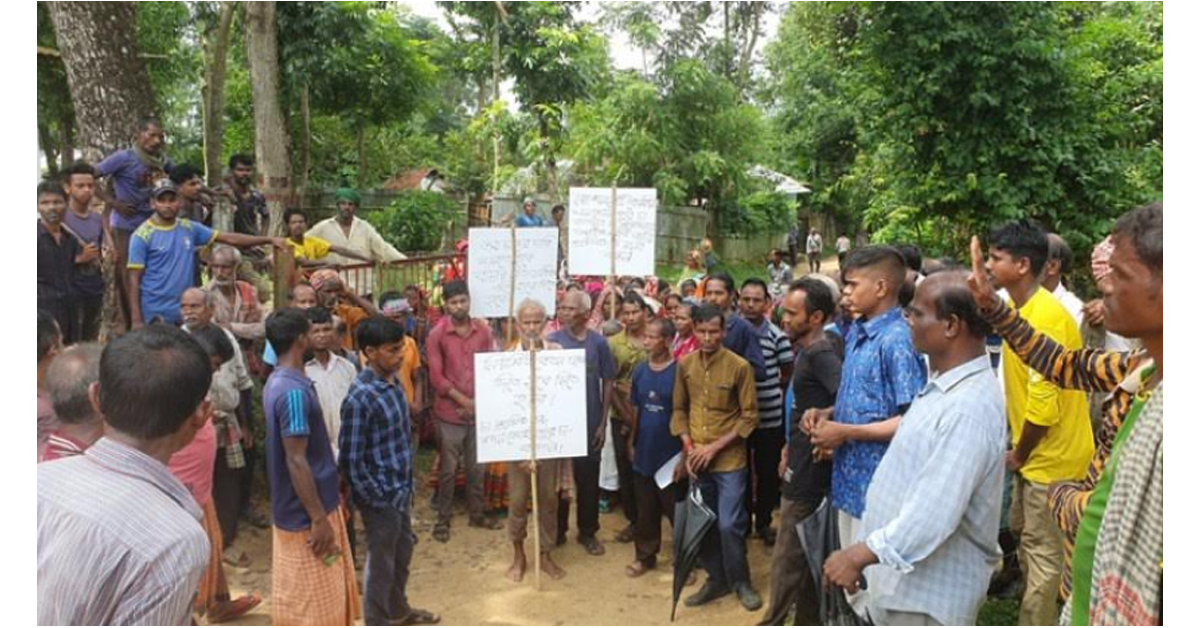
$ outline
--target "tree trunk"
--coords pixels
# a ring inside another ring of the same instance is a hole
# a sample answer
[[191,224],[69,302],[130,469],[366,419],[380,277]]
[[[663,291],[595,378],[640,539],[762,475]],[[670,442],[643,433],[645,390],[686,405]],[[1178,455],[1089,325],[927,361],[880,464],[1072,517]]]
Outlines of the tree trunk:
[[302,86],[300,97],[300,111],[302,122],[301,164],[299,189],[303,192],[307,192],[309,186],[311,165],[311,115],[309,86],[307,82]]
[[154,114],[155,100],[146,66],[140,56],[134,25],[137,17],[136,2],[58,2],[47,3],[55,28],[58,47],[64,61],[76,116],[77,144],[86,160],[98,161],[111,152],[129,143],[137,132],[142,119]]
[[[493,56],[492,60],[493,78],[492,82],[493,98],[493,104],[500,102],[501,58],[501,40],[500,35],[502,11],[503,7],[500,4],[493,29]],[[499,191],[500,185],[499,177],[500,169],[500,147],[501,143],[499,127],[493,119],[493,166],[492,191],[493,197]]]
[[[283,213],[291,197],[291,167],[288,143],[288,134],[280,103],[279,64],[275,2],[252,2],[246,4],[247,55],[249,60],[255,120],[255,140],[257,163],[261,184],[261,190],[266,198],[270,217],[269,235],[280,235],[284,234]],[[281,305],[287,302],[288,284],[276,281],[274,287],[274,304]],[[288,253],[275,251],[276,260]]]
[[59,167],[57,149],[57,144],[47,125],[38,122],[37,127],[39,142],[44,155],[47,169],[46,176],[49,178],[57,177],[59,173]]
[[64,119],[59,122],[60,138],[60,159],[61,169],[65,171],[73,165],[75,161],[75,137],[74,120],[64,115]]
[[358,128],[357,133],[358,169],[357,180],[357,186],[360,190],[365,189],[367,178],[366,147],[366,128],[365,124],[361,124]]
[[224,0],[220,5],[218,21],[216,28],[205,41],[206,68],[205,73],[204,104],[204,152],[206,179],[209,185],[214,187],[220,184],[222,170],[221,157],[223,150],[225,95],[227,56],[230,39],[230,34],[236,3]]

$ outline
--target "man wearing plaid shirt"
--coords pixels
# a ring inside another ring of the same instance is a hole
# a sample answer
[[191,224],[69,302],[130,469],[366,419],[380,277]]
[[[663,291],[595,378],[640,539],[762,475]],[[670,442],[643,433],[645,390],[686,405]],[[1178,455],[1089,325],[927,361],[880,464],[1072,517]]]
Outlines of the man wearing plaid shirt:
[[995,541],[999,527],[1006,439],[1004,401],[985,352],[984,338],[989,328],[979,313],[962,272],[950,271],[932,275],[918,287],[916,297],[906,312],[915,347],[928,355],[934,376],[914,400],[873,477],[867,493],[862,535],[857,539],[843,539],[844,550],[832,554],[824,568],[826,581],[853,593],[865,587],[869,617],[877,625],[973,625],[984,600],[991,575],[1001,556]]
[[441,621],[437,616],[409,606],[406,590],[415,539],[411,525],[413,481],[412,456],[412,429],[407,398],[397,376],[403,361],[405,330],[401,324],[385,317],[373,317],[359,324],[356,332],[358,345],[366,361],[366,367],[351,386],[342,408],[342,424],[339,436],[339,461],[366,530],[367,554],[364,581],[364,602],[365,626],[428,625]]

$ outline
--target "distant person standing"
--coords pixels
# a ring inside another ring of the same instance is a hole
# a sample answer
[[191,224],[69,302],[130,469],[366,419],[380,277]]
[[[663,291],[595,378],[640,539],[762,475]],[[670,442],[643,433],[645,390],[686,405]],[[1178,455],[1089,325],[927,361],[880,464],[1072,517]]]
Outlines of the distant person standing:
[[845,262],[852,248],[852,243],[849,237],[843,232],[837,240],[836,245],[839,263],[840,268]]
[[523,214],[515,219],[517,228],[542,227],[546,226],[544,218],[537,214],[537,207],[535,201],[531,198],[526,198],[523,207]]
[[819,273],[821,268],[821,256],[824,244],[822,238],[817,229],[811,230],[806,242],[806,251],[809,263],[810,273]]

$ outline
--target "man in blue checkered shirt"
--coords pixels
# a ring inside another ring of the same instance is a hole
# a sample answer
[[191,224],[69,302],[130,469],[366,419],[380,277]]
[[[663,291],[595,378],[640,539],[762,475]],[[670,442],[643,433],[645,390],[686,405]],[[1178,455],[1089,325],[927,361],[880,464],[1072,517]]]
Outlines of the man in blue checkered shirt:
[[825,581],[853,594],[864,587],[869,618],[877,625],[972,625],[985,598],[991,574],[1002,558],[996,540],[999,527],[1006,443],[1005,404],[996,378],[992,376],[984,340],[989,328],[980,315],[962,271],[948,271],[929,276],[918,288],[914,301],[905,312],[916,348],[928,355],[934,376],[912,403],[878,468],[868,489],[862,531],[858,539],[842,539],[845,549],[830,556],[824,568]]
[[400,323],[381,317],[373,317],[359,324],[356,334],[359,348],[366,361],[366,367],[351,386],[342,408],[342,424],[339,436],[339,461],[366,530],[367,554],[364,582],[364,604],[365,624],[371,626],[398,625],[426,625],[439,622],[439,618],[409,605],[406,590],[415,539],[411,526],[413,480],[411,426],[408,402],[397,375],[403,360],[405,329]]

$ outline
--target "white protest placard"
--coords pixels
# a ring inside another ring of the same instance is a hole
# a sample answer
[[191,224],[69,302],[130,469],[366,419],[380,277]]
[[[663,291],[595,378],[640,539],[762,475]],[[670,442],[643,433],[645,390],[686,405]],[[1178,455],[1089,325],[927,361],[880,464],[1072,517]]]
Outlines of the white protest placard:
[[[607,276],[641,276],[654,275],[655,261],[657,194],[655,189],[616,188],[616,205],[614,214],[612,189],[592,188],[571,188],[570,193],[569,228],[569,267],[572,274]],[[614,223],[617,234],[613,238]]]
[[530,352],[481,353],[475,355],[476,393],[476,430],[478,459],[479,463],[529,461],[535,453],[538,460],[582,457],[587,455],[586,359],[584,350],[555,350],[532,353],[537,361],[537,452],[531,452]]
[[[554,317],[556,301],[558,245],[559,231],[554,228],[493,229],[469,229],[469,262],[468,284],[471,295],[471,316],[486,318],[501,318],[516,314],[509,309],[516,308],[525,299],[535,299],[545,306],[549,316]],[[513,249],[514,235],[516,242],[515,265]]]

